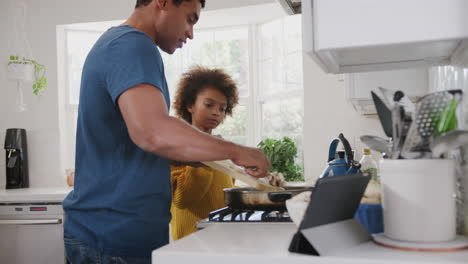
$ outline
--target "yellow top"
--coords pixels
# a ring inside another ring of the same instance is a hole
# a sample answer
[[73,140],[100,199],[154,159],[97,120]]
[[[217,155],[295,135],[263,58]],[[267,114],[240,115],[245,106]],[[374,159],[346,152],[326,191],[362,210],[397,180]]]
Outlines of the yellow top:
[[233,188],[233,179],[228,175],[207,167],[201,167],[197,168],[189,166],[171,166],[171,177],[173,193],[173,199],[171,209],[172,216],[171,227],[171,233],[174,240],[179,239],[196,231],[195,225],[199,221],[208,217],[210,212],[226,206],[224,199],[224,195],[223,188]]

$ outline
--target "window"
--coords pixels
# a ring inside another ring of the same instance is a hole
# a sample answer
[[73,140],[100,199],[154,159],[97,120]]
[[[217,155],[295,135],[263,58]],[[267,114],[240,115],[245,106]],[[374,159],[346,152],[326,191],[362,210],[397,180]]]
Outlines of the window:
[[80,89],[82,68],[87,55],[94,44],[104,31],[105,24],[101,24],[100,27],[94,27],[96,23],[80,24],[62,26],[58,28],[58,39],[63,45],[58,47],[59,52],[58,56],[59,60],[59,85],[66,88],[59,91],[63,96],[59,96],[62,101],[59,105],[61,119],[60,124],[61,143],[61,148],[63,159],[62,163],[65,169],[69,169],[74,168],[75,154],[75,145],[76,129],[78,113],[79,93]]
[[[226,139],[245,145],[256,146],[260,140],[268,137],[277,138],[288,136],[294,139],[298,145],[299,154],[298,163],[302,164],[303,96],[302,71],[301,20],[300,15],[282,17],[266,21],[214,27],[202,27],[195,30],[195,39],[171,55],[162,52],[168,84],[172,96],[181,74],[196,64],[205,66],[222,68],[233,77],[239,86],[240,103],[234,110],[232,117],[228,117],[213,133],[222,135]],[[68,142],[72,142],[67,155],[67,168],[74,168],[74,146],[81,74],[82,67],[87,54],[97,39],[109,26],[109,21],[97,27],[98,23],[63,26],[64,60],[66,81],[63,82],[66,89],[65,120],[70,120],[63,130]],[[215,22],[210,25],[220,25]]]
[[[256,103],[260,106],[261,114],[260,140],[266,138],[279,138],[285,136],[289,136],[297,143],[299,153],[298,157],[302,157],[303,106],[303,86],[301,28],[301,17],[297,15],[287,17],[260,25],[259,30],[260,39],[259,43],[260,47],[259,68],[259,95],[256,99]],[[302,165],[302,159],[298,162]]]
[[172,56],[162,52],[165,65],[166,75],[171,94],[172,96],[175,92],[176,86],[181,74],[189,69],[192,65],[201,65],[213,68],[221,68],[231,75],[238,85],[240,101],[240,105],[235,108],[232,117],[228,117],[223,124],[214,131],[215,134],[220,134],[226,139],[242,144],[247,144],[247,127],[246,122],[248,109],[246,109],[247,101],[250,95],[249,74],[249,45],[248,41],[249,31],[249,26],[238,26],[240,27],[219,28],[195,31],[195,41],[190,42],[182,49],[177,50]]

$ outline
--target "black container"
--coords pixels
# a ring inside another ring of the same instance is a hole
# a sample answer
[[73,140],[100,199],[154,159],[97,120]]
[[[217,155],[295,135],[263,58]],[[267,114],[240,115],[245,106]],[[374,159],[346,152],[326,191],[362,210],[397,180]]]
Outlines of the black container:
[[10,189],[25,188],[29,187],[29,179],[28,156],[27,146],[26,129],[11,128],[6,130],[5,143],[4,147],[6,152],[6,189]]

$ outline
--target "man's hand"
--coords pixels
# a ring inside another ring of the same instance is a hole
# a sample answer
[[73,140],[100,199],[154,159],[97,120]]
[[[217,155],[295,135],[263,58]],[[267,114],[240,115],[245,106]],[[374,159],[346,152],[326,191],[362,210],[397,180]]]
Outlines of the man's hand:
[[262,151],[262,150],[255,148],[247,147],[238,145],[238,147],[232,159],[233,162],[238,165],[246,168],[246,173],[254,177],[259,178],[267,176],[269,172],[270,166],[270,161],[266,157]]

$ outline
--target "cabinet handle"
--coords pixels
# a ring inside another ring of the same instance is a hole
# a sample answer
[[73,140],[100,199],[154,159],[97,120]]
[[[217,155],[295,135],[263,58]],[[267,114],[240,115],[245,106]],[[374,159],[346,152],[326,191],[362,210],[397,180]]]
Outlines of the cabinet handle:
[[0,225],[34,225],[53,224],[60,224],[62,223],[62,219],[38,219],[24,220],[20,220],[14,219],[16,220],[0,220]]

